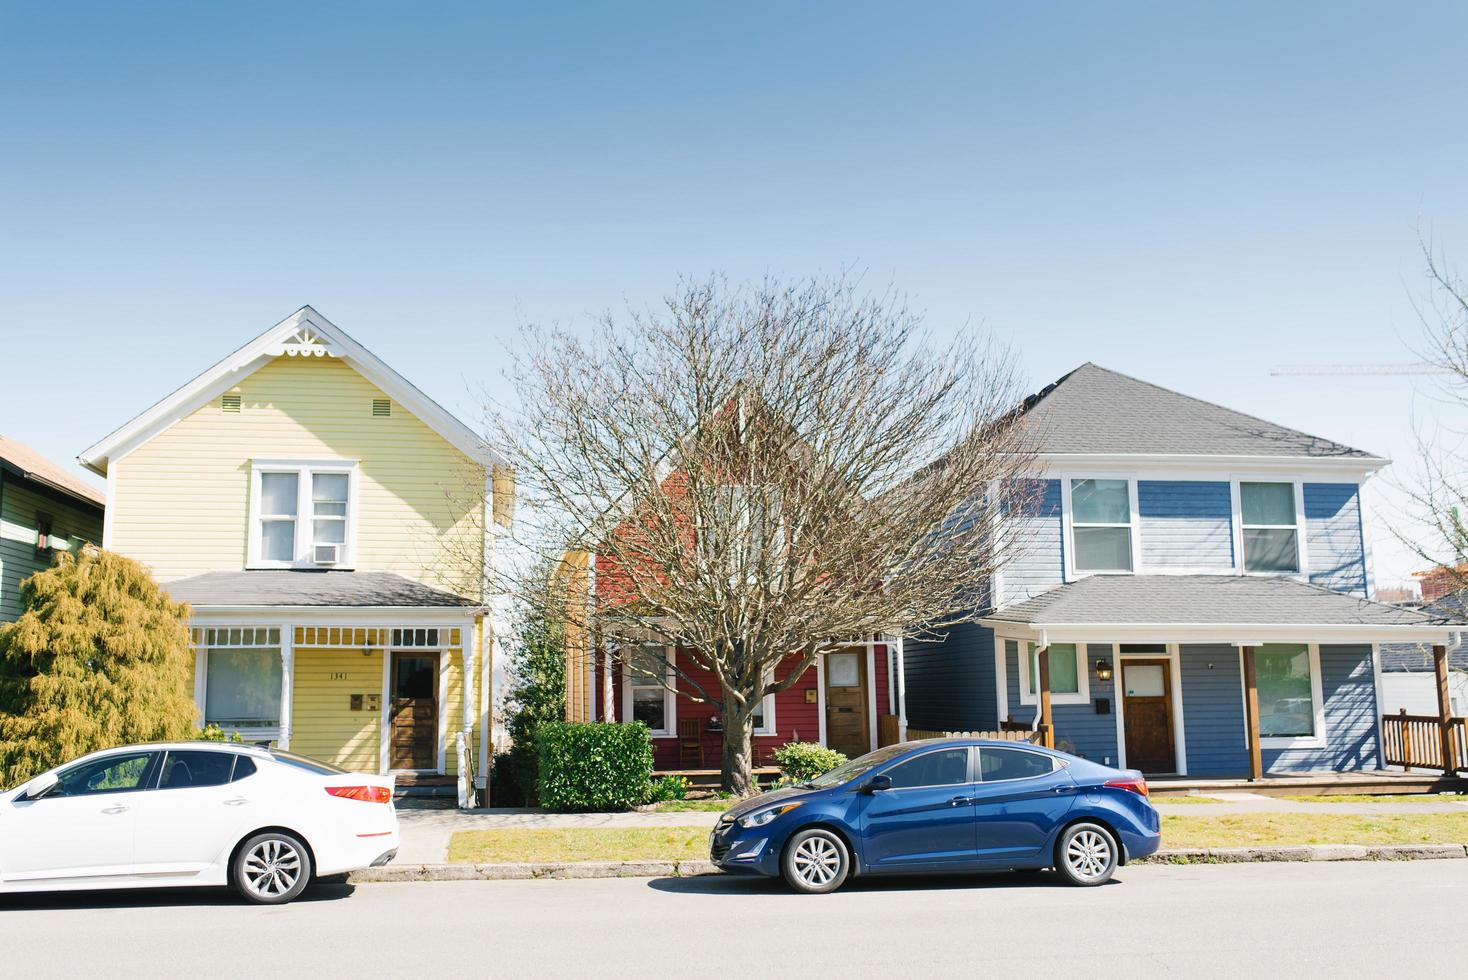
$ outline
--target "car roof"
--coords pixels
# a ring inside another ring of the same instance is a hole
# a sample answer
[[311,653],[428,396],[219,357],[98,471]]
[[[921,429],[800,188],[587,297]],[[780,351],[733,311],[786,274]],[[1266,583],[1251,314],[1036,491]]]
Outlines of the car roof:
[[910,750],[927,747],[956,746],[970,746],[1016,748],[1025,749],[1055,755],[1064,754],[1047,747],[1026,741],[957,736],[932,739],[918,739],[900,743],[899,747]]
[[84,758],[117,752],[141,750],[153,751],[166,750],[221,750],[249,754],[266,758],[270,754],[268,748],[256,744],[246,743],[225,742],[210,740],[194,740],[189,741],[155,742],[126,744],[94,751],[78,758]]

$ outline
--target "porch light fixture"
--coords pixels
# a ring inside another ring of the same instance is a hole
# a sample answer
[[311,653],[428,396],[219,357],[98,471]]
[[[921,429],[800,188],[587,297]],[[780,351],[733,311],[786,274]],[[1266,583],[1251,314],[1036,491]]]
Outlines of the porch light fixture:
[[1095,667],[1097,682],[1107,682],[1111,681],[1113,674],[1112,665],[1109,660],[1102,659],[1097,661]]

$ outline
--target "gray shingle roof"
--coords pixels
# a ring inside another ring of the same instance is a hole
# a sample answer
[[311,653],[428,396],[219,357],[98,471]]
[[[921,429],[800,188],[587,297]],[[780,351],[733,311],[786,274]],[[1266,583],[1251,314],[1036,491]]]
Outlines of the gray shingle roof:
[[1050,590],[1035,597],[990,613],[985,619],[1037,625],[1200,625],[1440,626],[1445,619],[1415,610],[1365,600],[1286,578],[1222,575],[1096,575]]
[[213,572],[165,583],[164,588],[178,601],[185,601],[195,606],[310,606],[333,607],[471,607],[479,604],[474,600],[432,588],[396,574],[384,572],[329,570],[248,570]]
[[1112,454],[1182,454],[1376,459],[1372,454],[1266,421],[1121,374],[1088,362],[1031,398],[1021,419],[1042,453]]
[[[1389,672],[1431,672],[1435,669],[1431,646],[1426,644],[1383,644],[1380,648],[1382,670]],[[1432,603],[1420,607],[1425,613],[1441,616],[1458,623],[1468,623],[1468,595],[1461,591],[1444,596]],[[1460,636],[1459,641],[1447,645],[1449,668],[1455,670],[1468,670],[1468,645]]]

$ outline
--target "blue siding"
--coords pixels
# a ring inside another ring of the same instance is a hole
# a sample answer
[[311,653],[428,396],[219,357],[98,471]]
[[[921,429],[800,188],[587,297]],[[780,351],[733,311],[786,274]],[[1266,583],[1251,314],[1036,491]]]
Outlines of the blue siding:
[[1226,482],[1164,481],[1139,481],[1137,487],[1141,545],[1141,565],[1156,567],[1201,567],[1227,570],[1233,568],[1232,513],[1230,485]]
[[1280,772],[1311,770],[1348,770],[1377,767],[1379,763],[1377,740],[1377,711],[1370,645],[1320,646],[1321,678],[1327,736],[1325,748],[1298,750],[1263,749],[1262,755],[1265,771]]
[[1366,595],[1366,578],[1359,487],[1354,484],[1328,484],[1306,483],[1303,487],[1309,579],[1313,583],[1338,591]]
[[997,727],[997,696],[995,678],[994,637],[991,629],[974,624],[961,624],[950,629],[940,638],[929,640],[906,639],[904,643],[904,666],[908,725],[915,728],[943,731],[966,730],[992,730]]
[[1002,569],[1000,605],[1017,602],[1040,594],[1062,583],[1063,565],[1062,495],[1059,480],[1033,481],[1038,490],[1035,499],[1028,504],[1024,512],[1006,515],[1005,539],[1016,554]]
[[[1114,713],[1096,714],[1095,699],[1103,698],[1111,700],[1111,711],[1115,712],[1114,681],[1099,682],[1095,675],[1095,662],[1101,659],[1112,660],[1113,650],[1110,644],[1088,646],[1085,666],[1090,685],[1090,702],[1083,704],[1051,705],[1056,731],[1057,748],[1105,764],[1115,765],[1118,757]],[[1019,721],[1034,721],[1038,705],[1021,705],[1020,700],[1018,643],[1009,639],[1005,644],[1006,670],[1009,714]]]
[[1225,645],[1184,646],[1180,648],[1180,671],[1183,697],[1185,738],[1189,776],[1239,776],[1248,774],[1249,762],[1245,732],[1240,654],[1236,647]]

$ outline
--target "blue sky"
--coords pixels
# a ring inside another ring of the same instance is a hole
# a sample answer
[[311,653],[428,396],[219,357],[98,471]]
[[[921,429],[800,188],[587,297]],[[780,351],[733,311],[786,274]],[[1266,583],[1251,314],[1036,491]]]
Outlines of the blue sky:
[[[0,429],[63,461],[245,340],[308,301],[448,406],[472,418],[471,383],[498,377],[519,322],[581,323],[606,308],[654,301],[679,274],[794,275],[852,267],[907,291],[939,333],[970,320],[1016,342],[1037,385],[1088,360],[1411,463],[1414,380],[1271,378],[1273,364],[1402,362],[1416,327],[1409,298],[1423,289],[1416,235],[1426,227],[1451,255],[1468,253],[1462,37],[1468,34],[1468,8],[1460,4],[976,4],[246,4],[0,4],[0,338],[7,366]],[[1390,581],[1417,566],[1376,528],[1377,579]]]

